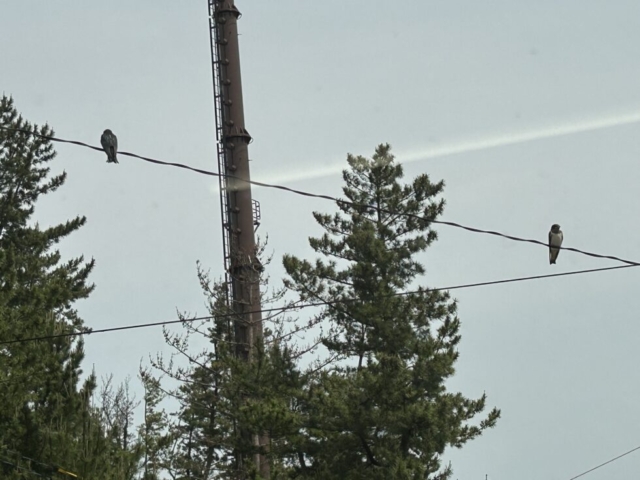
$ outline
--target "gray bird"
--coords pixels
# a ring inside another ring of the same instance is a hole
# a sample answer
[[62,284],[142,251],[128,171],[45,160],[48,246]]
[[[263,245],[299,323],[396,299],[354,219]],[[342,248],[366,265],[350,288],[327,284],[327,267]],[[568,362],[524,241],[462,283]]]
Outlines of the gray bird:
[[560,229],[560,226],[557,224],[553,224],[549,233],[549,260],[550,264],[555,264],[560,251],[560,248],[552,248],[555,247],[561,247],[563,240],[563,233]]
[[108,158],[107,163],[119,163],[116,157],[117,151],[117,138],[110,129],[106,129],[103,133],[101,137],[101,144],[103,148],[107,154]]

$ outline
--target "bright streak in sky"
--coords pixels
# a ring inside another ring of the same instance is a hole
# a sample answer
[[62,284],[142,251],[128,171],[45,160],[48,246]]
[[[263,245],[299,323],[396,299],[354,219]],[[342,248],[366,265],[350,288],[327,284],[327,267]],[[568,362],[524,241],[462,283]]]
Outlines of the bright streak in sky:
[[[399,152],[394,155],[402,163],[412,162],[506,146],[539,140],[598,130],[637,123],[640,123],[640,110],[630,113],[595,117],[553,125],[547,127],[516,132],[492,135],[473,139],[463,139],[459,141],[432,147],[406,152]],[[295,181],[311,179],[338,174],[346,167],[343,161],[340,164],[299,171],[280,172],[280,173],[256,179],[266,183],[286,183]]]

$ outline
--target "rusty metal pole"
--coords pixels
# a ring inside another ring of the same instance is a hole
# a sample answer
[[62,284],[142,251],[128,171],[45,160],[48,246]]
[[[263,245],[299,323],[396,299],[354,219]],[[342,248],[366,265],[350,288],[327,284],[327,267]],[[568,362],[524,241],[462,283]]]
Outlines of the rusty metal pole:
[[[219,143],[218,147],[219,165],[225,174],[233,177],[225,177],[221,190],[223,196],[223,215],[226,230],[225,265],[228,269],[227,278],[231,285],[230,291],[232,307],[236,315],[234,326],[237,356],[251,363],[255,347],[262,342],[263,332],[259,275],[262,268],[256,256],[253,203],[251,190],[248,148],[251,138],[245,127],[237,23],[240,13],[232,0],[209,0],[210,25],[212,32],[212,54],[214,62],[214,76],[216,103],[216,120]],[[270,469],[266,456],[262,454],[255,454],[254,461],[263,478],[269,478]],[[250,432],[252,446],[267,449],[269,438],[261,432]]]

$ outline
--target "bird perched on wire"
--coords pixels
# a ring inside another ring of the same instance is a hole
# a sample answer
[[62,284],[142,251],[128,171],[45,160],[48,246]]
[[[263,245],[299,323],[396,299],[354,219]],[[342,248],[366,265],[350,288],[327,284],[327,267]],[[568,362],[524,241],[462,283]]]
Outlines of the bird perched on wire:
[[101,137],[101,144],[103,148],[107,154],[108,158],[107,163],[119,163],[116,157],[117,151],[117,138],[110,129],[106,129],[103,133]]
[[556,224],[553,224],[550,231],[548,236],[549,240],[549,260],[550,264],[556,264],[556,261],[559,254],[560,249],[556,247],[561,247],[563,240],[563,233],[560,229],[560,225]]

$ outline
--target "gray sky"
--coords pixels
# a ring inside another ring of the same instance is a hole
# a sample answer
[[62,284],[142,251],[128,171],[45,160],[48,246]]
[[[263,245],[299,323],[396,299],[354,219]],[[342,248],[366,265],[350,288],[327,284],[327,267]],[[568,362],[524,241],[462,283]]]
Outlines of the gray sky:
[[[637,188],[640,177],[640,3],[633,1],[408,1],[401,2],[280,0],[238,0],[247,127],[254,138],[250,153],[253,178],[320,193],[340,194],[340,169],[348,152],[370,156],[378,143],[390,142],[409,179],[422,172],[446,181],[444,219],[544,241],[552,222],[563,225],[565,245],[640,261]],[[473,397],[485,391],[503,415],[496,428],[459,450],[448,452],[456,480],[567,479],[640,444],[638,435],[640,299],[633,285],[640,273],[633,269],[455,291],[462,322],[461,358],[451,387]],[[58,136],[98,144],[101,132],[109,127],[118,135],[120,150],[216,170],[215,141],[206,1],[113,0],[108,2],[3,2],[0,11],[0,89],[14,96],[18,108],[29,121],[51,124]],[[38,206],[38,220],[47,225],[80,214],[88,216],[88,225],[61,246],[66,255],[84,254],[97,260],[94,295],[78,307],[88,325],[98,328],[173,319],[177,309],[205,314],[204,302],[194,270],[197,259],[216,276],[222,274],[221,229],[215,179],[121,156],[119,165],[107,165],[105,155],[75,146],[59,145],[54,171],[67,170],[68,184]],[[423,284],[436,287],[605,266],[616,263],[562,251],[556,266],[549,266],[545,248],[439,226],[439,242],[423,256],[428,272]],[[269,273],[277,283],[283,274],[279,259],[285,252],[308,257],[307,236],[321,234],[310,215],[313,210],[332,211],[330,203],[257,187],[253,195],[262,203],[262,234],[268,233],[276,259]],[[135,376],[141,358],[167,351],[159,328],[88,337],[86,371],[94,364],[99,375]],[[640,470],[640,451],[583,477],[592,480],[635,478]]]

